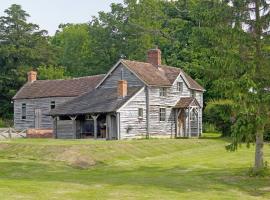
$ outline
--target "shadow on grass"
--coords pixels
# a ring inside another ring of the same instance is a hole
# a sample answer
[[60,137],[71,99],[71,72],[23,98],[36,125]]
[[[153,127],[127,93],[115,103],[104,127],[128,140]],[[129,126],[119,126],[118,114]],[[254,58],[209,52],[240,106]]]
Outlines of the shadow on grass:
[[87,170],[82,170],[76,169],[63,165],[60,163],[51,163],[23,162],[18,162],[2,161],[0,164],[0,180],[14,180],[14,182],[21,180],[29,180],[33,181],[37,184],[40,182],[54,182],[77,183],[86,185],[105,184],[109,184],[112,186],[126,186],[124,185],[142,186],[147,189],[155,187],[160,189],[164,189],[181,193],[190,191],[201,192],[210,191],[221,192],[225,192],[234,190],[242,192],[252,196],[269,195],[269,187],[270,177],[258,178],[253,178],[246,176],[247,169],[241,168],[227,168],[225,167],[221,169],[193,168],[185,168],[180,166],[168,167],[152,167],[146,166],[130,167],[129,169],[122,167],[107,166],[102,164]]

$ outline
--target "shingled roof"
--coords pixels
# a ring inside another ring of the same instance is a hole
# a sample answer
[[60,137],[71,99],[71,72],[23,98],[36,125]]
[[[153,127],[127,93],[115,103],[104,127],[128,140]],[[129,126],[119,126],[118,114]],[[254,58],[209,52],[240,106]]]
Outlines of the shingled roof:
[[197,98],[191,97],[182,97],[176,104],[174,108],[187,108],[193,104],[197,106],[200,106],[197,100],[195,99]]
[[154,65],[150,63],[127,60],[123,60],[123,59],[119,61],[129,69],[133,72],[143,81],[147,84],[153,86],[171,86],[179,75],[180,74],[182,75],[188,86],[191,89],[202,91],[206,90],[193,79],[182,70],[182,69],[174,67],[164,65],[154,66]]
[[69,79],[65,80],[38,80],[31,83],[26,83],[17,93],[13,98],[14,100],[19,99],[31,99],[35,98],[56,97],[75,97],[83,94],[90,91],[96,87],[99,82],[103,79],[105,75],[97,75],[93,76],[90,76],[78,78]]
[[59,116],[64,115],[75,115],[93,113],[103,113],[116,111],[118,109],[133,96],[143,87],[129,87],[128,90],[127,96],[123,98],[119,97],[117,92],[117,88],[99,88],[91,91],[81,96],[75,98],[70,101],[67,102],[62,104],[54,109],[50,112],[50,115],[55,116],[55,115]]

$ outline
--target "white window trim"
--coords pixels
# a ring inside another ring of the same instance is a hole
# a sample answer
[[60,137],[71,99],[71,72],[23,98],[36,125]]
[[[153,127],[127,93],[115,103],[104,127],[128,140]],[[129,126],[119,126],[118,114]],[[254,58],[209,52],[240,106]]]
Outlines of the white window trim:
[[[158,115],[159,119],[159,122],[166,122],[166,114],[167,110],[166,107],[160,107],[159,110],[159,117]],[[164,120],[161,120],[161,109],[164,109],[165,111],[164,113],[165,117],[164,115]]]
[[[138,110],[138,119],[141,119],[139,120],[143,119],[144,113],[144,109],[139,107]],[[142,114],[140,117],[140,110],[142,111],[141,115]]]

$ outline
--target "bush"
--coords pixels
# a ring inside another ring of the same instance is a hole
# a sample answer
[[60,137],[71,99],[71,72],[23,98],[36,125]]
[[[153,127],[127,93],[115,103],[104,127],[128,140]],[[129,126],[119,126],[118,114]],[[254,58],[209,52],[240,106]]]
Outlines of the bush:
[[270,123],[268,124],[267,124],[265,128],[264,139],[266,141],[270,141]]
[[5,125],[4,121],[0,118],[0,128],[6,127],[5,126]]
[[[212,128],[216,127],[216,129],[217,131],[222,133],[222,136],[229,136],[231,135],[232,117],[232,112],[233,102],[229,100],[225,100],[221,99],[222,100],[217,100],[208,102],[206,107],[204,111],[204,119],[208,128]],[[207,125],[207,124],[211,124],[212,125]],[[213,127],[208,127],[211,126]]]
[[212,124],[207,122],[203,124],[203,132],[206,133],[214,133],[218,132],[217,128],[216,128],[215,124]]

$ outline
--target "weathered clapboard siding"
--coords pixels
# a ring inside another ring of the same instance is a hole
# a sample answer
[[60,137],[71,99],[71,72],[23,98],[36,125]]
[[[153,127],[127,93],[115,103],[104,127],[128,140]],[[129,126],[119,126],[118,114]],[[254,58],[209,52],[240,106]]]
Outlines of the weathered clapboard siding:
[[[39,128],[53,128],[53,121],[51,117],[47,115],[50,112],[51,108],[51,101],[55,101],[56,105],[57,106],[63,103],[72,99],[74,98],[72,97],[50,97],[52,98],[47,98],[27,99],[22,99],[14,100],[14,125],[15,129],[20,130],[24,130],[30,128],[36,128],[35,125],[35,109],[40,109],[41,111],[41,123]],[[22,119],[22,104],[25,103],[26,105],[26,119]]]
[[[132,138],[142,136],[146,136],[146,93],[144,89],[140,92],[119,111],[120,115],[120,137],[123,138]],[[139,107],[143,109],[143,117],[139,119],[138,115],[138,111]]]
[[[131,72],[131,71],[121,64],[119,64],[119,65],[107,78],[100,86],[100,87],[107,88],[114,88],[118,86],[118,81],[122,78],[125,80],[128,82],[128,86],[142,86],[143,84],[144,83]],[[122,73],[123,73],[123,77],[122,77]]]
[[[172,109],[175,104],[179,101],[181,97],[187,97],[191,95],[191,93],[189,89],[181,76],[178,76],[171,88],[167,88],[167,96],[163,97],[160,96],[160,87],[150,87],[150,134],[174,135],[175,133],[175,113],[173,109]],[[166,108],[166,121],[159,121],[159,109],[162,108]],[[181,92],[177,90],[177,83],[182,81],[183,85],[183,91],[181,91]]]
[[76,128],[76,121],[74,120],[58,120],[57,122],[56,137],[60,139],[75,139],[76,137],[76,131],[73,130]]

